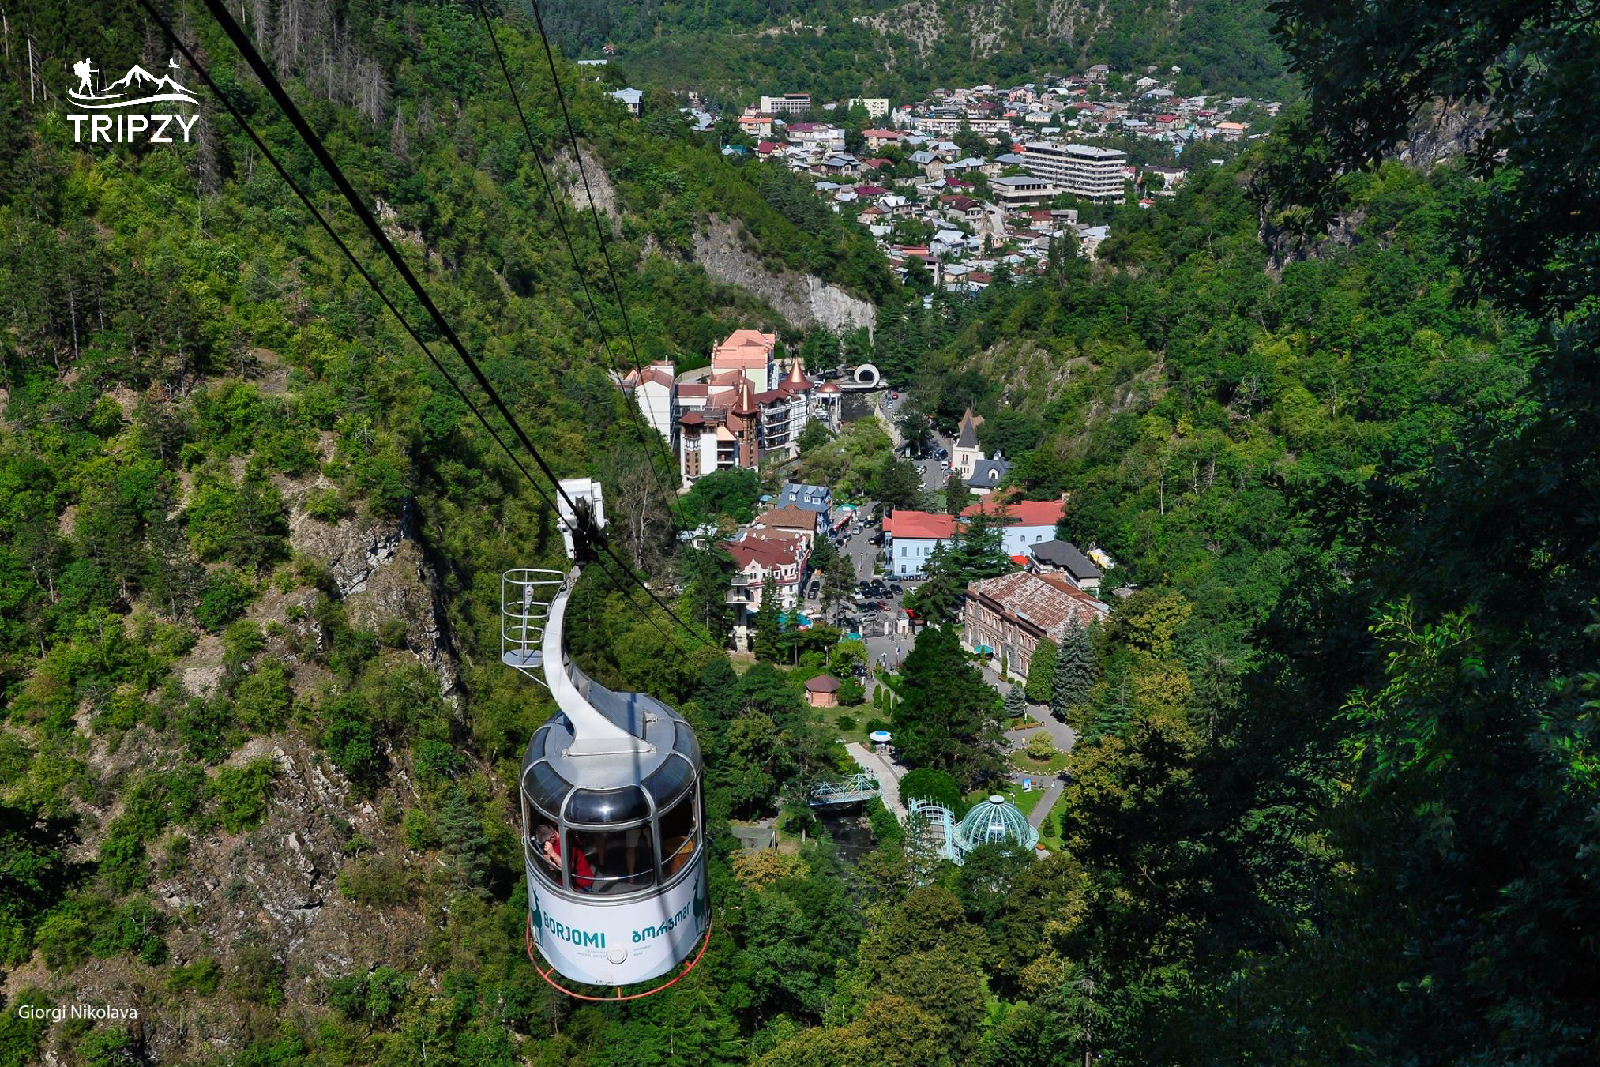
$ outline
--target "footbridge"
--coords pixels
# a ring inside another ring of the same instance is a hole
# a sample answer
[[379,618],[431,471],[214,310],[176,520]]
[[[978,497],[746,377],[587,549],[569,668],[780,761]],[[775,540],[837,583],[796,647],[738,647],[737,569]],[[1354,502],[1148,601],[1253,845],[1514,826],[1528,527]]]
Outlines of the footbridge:
[[866,773],[859,773],[840,780],[819,782],[810,791],[808,802],[812,808],[838,806],[863,802],[880,796],[880,787],[875,777]]

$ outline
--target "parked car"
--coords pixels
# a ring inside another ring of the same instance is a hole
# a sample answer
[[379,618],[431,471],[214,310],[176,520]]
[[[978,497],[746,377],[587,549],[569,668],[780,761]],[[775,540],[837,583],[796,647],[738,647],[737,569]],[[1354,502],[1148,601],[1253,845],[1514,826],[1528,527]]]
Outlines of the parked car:
[[897,596],[903,594],[903,587],[898,583],[889,583],[888,588],[890,593]]

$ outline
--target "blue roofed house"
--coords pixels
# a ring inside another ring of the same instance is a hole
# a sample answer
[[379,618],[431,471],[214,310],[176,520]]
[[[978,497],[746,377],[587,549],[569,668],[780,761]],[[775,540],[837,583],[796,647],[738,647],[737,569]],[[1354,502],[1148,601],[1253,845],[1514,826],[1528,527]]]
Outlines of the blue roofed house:
[[820,516],[820,522],[826,529],[833,526],[831,511],[833,502],[831,489],[827,487],[787,481],[772,506],[777,508],[796,507],[816,513]]

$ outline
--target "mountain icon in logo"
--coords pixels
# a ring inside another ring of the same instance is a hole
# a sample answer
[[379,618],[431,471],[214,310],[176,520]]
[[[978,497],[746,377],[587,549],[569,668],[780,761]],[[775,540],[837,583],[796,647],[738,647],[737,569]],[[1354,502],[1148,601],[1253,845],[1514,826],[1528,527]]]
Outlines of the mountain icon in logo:
[[[184,86],[169,75],[156,76],[137,64],[130,68],[124,76],[97,90],[94,85],[94,75],[101,73],[92,66],[92,61],[86,58],[73,64],[72,69],[79,82],[77,89],[68,89],[68,95],[77,105],[92,109],[112,109],[138,106],[156,102],[175,102],[198,104],[198,99]],[[176,60],[169,60],[169,67],[177,68]]]

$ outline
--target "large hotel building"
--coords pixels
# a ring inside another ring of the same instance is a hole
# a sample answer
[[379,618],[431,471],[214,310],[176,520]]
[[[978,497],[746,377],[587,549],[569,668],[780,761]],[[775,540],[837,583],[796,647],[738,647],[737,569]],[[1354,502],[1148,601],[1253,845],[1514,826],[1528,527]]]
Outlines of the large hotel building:
[[1126,154],[1118,150],[1078,144],[1062,144],[1045,140],[1026,143],[1024,155],[1024,168],[1037,177],[1048,180],[1074,195],[1082,198],[1119,203],[1124,201]]

